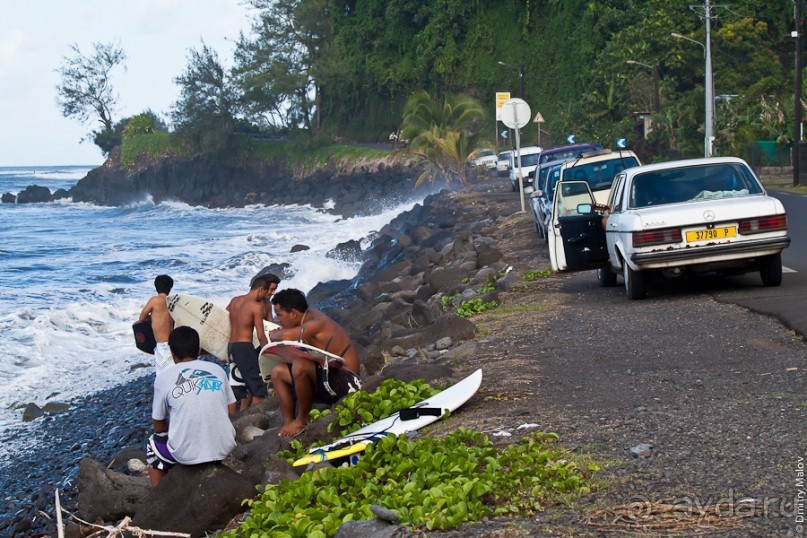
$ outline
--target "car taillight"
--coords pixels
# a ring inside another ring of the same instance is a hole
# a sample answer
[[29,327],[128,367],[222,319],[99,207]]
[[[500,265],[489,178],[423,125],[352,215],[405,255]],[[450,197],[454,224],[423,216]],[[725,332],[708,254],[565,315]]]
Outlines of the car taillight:
[[676,228],[671,228],[669,229],[639,232],[633,232],[632,235],[633,246],[639,247],[666,244],[667,243],[680,243],[682,240],[682,235],[680,229]]
[[743,220],[739,221],[739,233],[746,235],[787,229],[786,215],[776,215],[774,216],[762,217]]

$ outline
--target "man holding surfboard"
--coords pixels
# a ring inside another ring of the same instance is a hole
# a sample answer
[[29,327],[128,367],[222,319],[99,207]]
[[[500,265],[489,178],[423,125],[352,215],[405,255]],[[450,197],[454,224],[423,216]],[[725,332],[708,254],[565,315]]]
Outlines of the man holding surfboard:
[[344,364],[325,368],[304,351],[297,350],[295,358],[291,364],[279,363],[272,370],[271,377],[283,418],[283,423],[279,436],[294,436],[303,431],[309,422],[309,415],[313,402],[333,403],[349,393],[361,389],[361,383],[358,376],[360,369],[360,360],[356,349],[345,330],[321,311],[309,308],[304,294],[295,288],[279,291],[272,299],[276,316],[282,328],[269,333],[273,342],[278,341],[295,340],[334,354],[344,359]]
[[[248,390],[249,396],[241,401],[241,410],[251,405],[255,405],[268,396],[267,387],[261,376],[258,361],[258,351],[268,343],[263,325],[264,313],[264,299],[271,294],[271,287],[278,284],[270,284],[264,276],[253,279],[250,292],[245,295],[233,298],[227,308],[230,317],[231,331],[229,347],[229,353],[240,373]],[[259,348],[255,348],[253,342],[253,332],[255,332],[259,341]]]
[[155,279],[154,283],[157,295],[151,297],[141,312],[139,322],[150,320],[152,329],[156,342],[156,346],[153,351],[156,368],[158,372],[164,368],[173,364],[173,360],[168,343],[169,336],[174,327],[174,322],[168,310],[166,299],[173,286],[173,279],[168,275],[158,275]]

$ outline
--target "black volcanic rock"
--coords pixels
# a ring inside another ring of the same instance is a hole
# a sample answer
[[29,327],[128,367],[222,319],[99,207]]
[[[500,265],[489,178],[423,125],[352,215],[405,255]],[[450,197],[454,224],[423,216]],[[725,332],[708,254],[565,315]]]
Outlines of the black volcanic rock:
[[35,185],[31,185],[18,194],[16,201],[17,204],[32,203],[36,203],[49,202],[53,200],[53,196],[50,190],[46,187]]

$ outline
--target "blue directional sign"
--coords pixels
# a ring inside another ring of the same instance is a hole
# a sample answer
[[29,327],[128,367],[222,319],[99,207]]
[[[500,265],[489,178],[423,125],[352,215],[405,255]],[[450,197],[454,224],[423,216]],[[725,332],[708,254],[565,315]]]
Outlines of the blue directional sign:
[[500,132],[500,134],[501,138],[506,139],[508,138],[508,131],[506,130],[504,130]]
[[568,145],[569,144],[573,144],[576,142],[576,138],[575,135],[567,135],[566,140]]
[[627,147],[627,140],[623,138],[618,138],[616,141],[616,147],[620,149],[623,149]]

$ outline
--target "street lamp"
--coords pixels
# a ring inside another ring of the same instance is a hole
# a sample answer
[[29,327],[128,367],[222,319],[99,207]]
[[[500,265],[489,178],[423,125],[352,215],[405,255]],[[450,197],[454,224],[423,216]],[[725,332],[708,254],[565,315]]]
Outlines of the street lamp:
[[712,153],[713,129],[713,111],[714,107],[713,88],[713,79],[710,42],[710,28],[707,18],[706,40],[705,44],[675,32],[671,33],[671,36],[678,39],[683,39],[697,44],[704,49],[705,65],[705,117],[704,130],[705,134],[704,151],[705,157],[710,157]]
[[520,93],[519,97],[524,98],[524,77],[523,66],[517,67],[509,64],[502,61],[498,61],[497,64],[504,66],[509,67],[518,71],[519,72],[520,86]]
[[654,63],[652,66],[644,63],[632,60],[627,60],[626,62],[627,64],[644,66],[651,69],[653,75],[655,95],[654,96],[654,106],[655,112],[660,112],[660,103],[659,80],[659,71],[658,64]]

